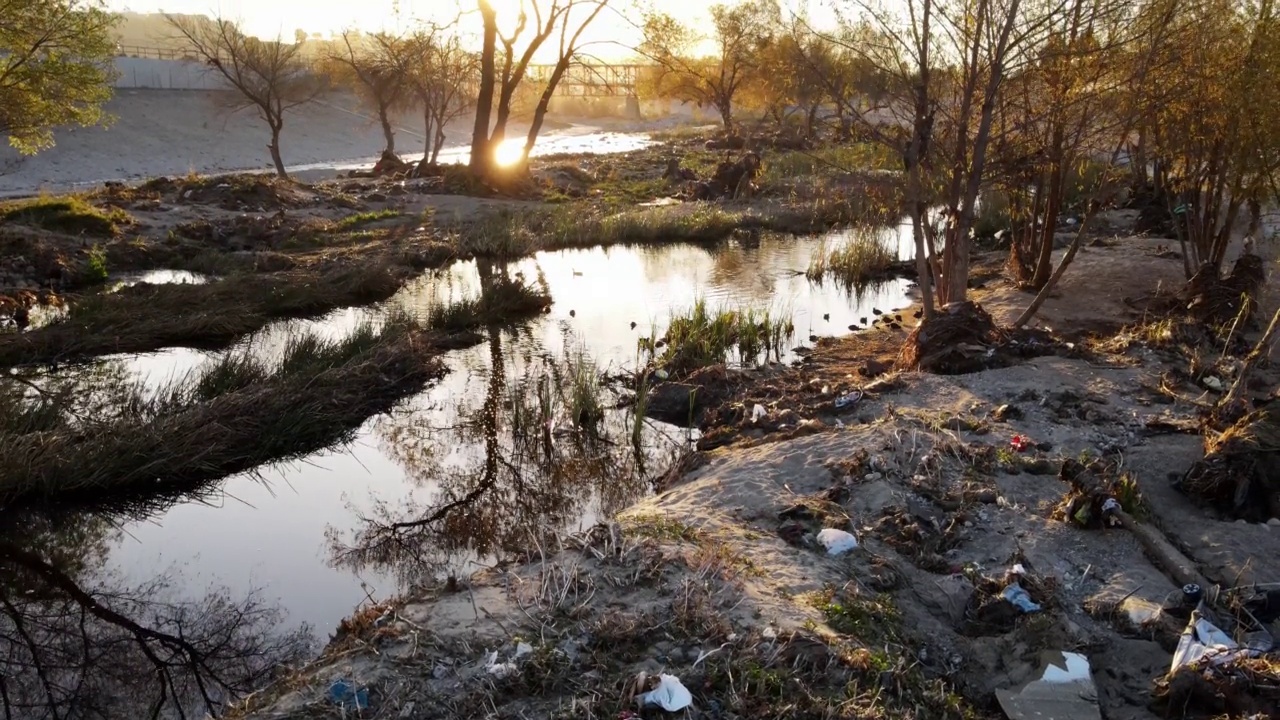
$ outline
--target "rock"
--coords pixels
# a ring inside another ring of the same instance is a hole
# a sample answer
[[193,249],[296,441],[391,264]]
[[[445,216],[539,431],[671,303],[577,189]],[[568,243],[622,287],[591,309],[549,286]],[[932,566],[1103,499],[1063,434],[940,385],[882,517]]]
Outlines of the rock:
[[1275,518],[1273,517],[1267,521],[1266,525],[1273,527],[1280,527],[1280,518]]
[[371,202],[384,202],[388,200],[388,196],[383,193],[376,192],[367,194],[364,199]]
[[691,417],[696,417],[699,406],[698,394],[701,386],[677,382],[664,382],[652,387],[647,398],[646,415],[660,421],[682,426],[689,424]]
[[1023,418],[1024,414],[1022,410],[1016,406],[1009,404],[1003,404],[993,410],[991,415],[993,420],[1000,422],[1006,422],[1010,420],[1019,420]]

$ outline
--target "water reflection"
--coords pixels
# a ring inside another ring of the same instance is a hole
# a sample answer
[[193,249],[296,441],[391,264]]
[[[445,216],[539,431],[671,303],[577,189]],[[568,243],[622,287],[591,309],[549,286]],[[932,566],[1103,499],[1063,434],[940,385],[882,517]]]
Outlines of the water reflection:
[[[137,584],[170,566],[183,566],[193,585],[224,584],[241,593],[258,586],[280,601],[291,623],[306,621],[327,632],[370,594],[388,596],[429,575],[471,571],[471,561],[527,550],[533,539],[607,515],[636,497],[686,438],[668,427],[641,432],[642,453],[636,455],[628,410],[607,411],[595,435],[576,430],[568,391],[583,366],[610,375],[636,366],[638,338],[664,333],[670,314],[702,298],[712,305],[789,309],[798,335],[843,335],[874,307],[886,310],[909,303],[905,282],[869,288],[861,298],[834,284],[810,284],[803,275],[821,240],[764,236],[757,243],[733,242],[715,248],[684,246],[576,250],[541,254],[507,268],[483,267],[472,262],[421,277],[389,303],[423,313],[439,302],[477,296],[498,272],[544,278],[555,302],[549,313],[520,327],[490,329],[483,345],[446,354],[449,376],[386,416],[369,420],[350,446],[317,454],[287,466],[263,468],[227,479],[218,487],[222,496],[177,506],[143,522],[130,522],[112,547],[107,563]],[[135,375],[161,384],[210,359],[207,353],[173,350],[137,358],[119,358]],[[317,322],[277,325],[247,342],[269,354],[298,326],[342,333],[376,310],[341,311]],[[468,497],[474,500],[428,523],[408,526]]]
[[0,632],[6,650],[0,654],[0,705],[6,718],[42,718],[203,717],[263,684],[280,662],[296,662],[314,650],[306,627],[293,632],[277,632],[283,612],[254,592],[239,597],[220,589],[195,598],[175,572],[157,572],[143,582],[130,585],[111,571],[106,557],[120,532],[103,516],[76,514],[57,517],[7,514],[0,518]]
[[[372,570],[395,576],[404,587],[432,578],[464,575],[470,563],[525,552],[549,542],[554,535],[616,513],[646,492],[652,479],[688,441],[672,429],[635,427],[639,420],[628,410],[613,409],[616,400],[591,356],[581,349],[556,355],[531,343],[527,332],[490,327],[480,365],[471,364],[464,392],[431,403],[430,398],[377,424],[376,432],[386,453],[404,468],[406,479],[421,488],[430,488],[428,499],[397,503],[378,502],[351,532],[332,527],[329,534],[334,564],[361,571]],[[476,268],[481,294],[492,285],[491,274],[505,271],[482,264]]]

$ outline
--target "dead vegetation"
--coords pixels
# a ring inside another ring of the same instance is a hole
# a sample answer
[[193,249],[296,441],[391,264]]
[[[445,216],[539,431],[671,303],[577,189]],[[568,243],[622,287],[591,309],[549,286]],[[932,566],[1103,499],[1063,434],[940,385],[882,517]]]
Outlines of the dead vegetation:
[[73,303],[66,316],[46,326],[25,333],[0,335],[0,366],[70,362],[105,354],[125,352],[143,352],[171,346],[210,348],[223,347],[277,319],[315,316],[342,307],[372,303],[390,298],[410,277],[409,269],[381,262],[321,270],[301,270],[269,275],[232,277],[205,284],[136,285],[113,293],[84,297]]
[[1190,496],[1213,507],[1228,517],[1263,523],[1273,517],[1280,517],[1280,418],[1273,407],[1268,406],[1252,412],[1221,434],[1212,433],[1205,439],[1205,457],[1190,468],[1180,482],[1180,487]]
[[[329,342],[307,334],[292,339],[277,367],[248,356],[230,354],[190,378],[151,397],[127,386],[119,389],[115,400],[91,417],[78,420],[61,415],[66,408],[33,402],[57,414],[15,426],[0,445],[6,470],[0,474],[0,508],[67,508],[82,503],[134,512],[167,504],[171,498],[189,497],[207,484],[230,474],[305,455],[344,442],[360,424],[444,374],[435,357],[443,339],[407,320],[391,318],[378,329],[366,324],[344,340]],[[30,415],[29,402],[11,397],[20,413]]]

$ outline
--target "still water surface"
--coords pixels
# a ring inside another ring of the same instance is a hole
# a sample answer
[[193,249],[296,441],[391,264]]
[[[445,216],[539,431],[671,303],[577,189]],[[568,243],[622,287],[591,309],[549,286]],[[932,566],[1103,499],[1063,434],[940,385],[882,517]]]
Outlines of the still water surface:
[[[893,281],[856,296],[834,283],[812,284],[802,274],[824,239],[765,237],[756,243],[731,243],[713,248],[686,246],[573,250],[539,254],[511,270],[544,277],[555,304],[548,314],[524,326],[502,331],[479,346],[446,354],[449,375],[389,415],[368,420],[351,446],[311,456],[304,461],[229,478],[216,502],[179,504],[158,517],[126,525],[110,551],[109,564],[138,583],[165,571],[181,573],[180,584],[194,594],[213,586],[229,587],[233,595],[256,589],[283,604],[290,624],[309,623],[323,637],[367,597],[387,598],[425,575],[475,570],[474,561],[518,549],[537,524],[575,530],[619,510],[648,490],[647,480],[666,469],[659,464],[690,438],[684,430],[653,426],[644,434],[651,465],[642,469],[626,452],[564,450],[563,468],[551,472],[510,438],[512,386],[534,383],[585,352],[601,371],[635,368],[637,339],[664,330],[669,314],[703,298],[713,305],[766,307],[790,313],[797,333],[793,345],[808,345],[809,335],[841,336],[873,307],[889,309],[909,304],[907,282]],[[406,569],[403,557],[357,568],[334,561],[333,540],[350,546],[368,516],[411,519],[420,511],[473,490],[495,453],[505,465],[495,489],[449,528],[450,548],[419,548],[422,563]],[[460,298],[479,291],[476,265],[463,263],[416,280],[388,304],[421,310],[446,298]],[[316,321],[280,324],[251,341],[255,352],[277,352],[291,333],[305,328],[338,337],[383,310],[352,308]],[[132,372],[158,387],[211,360],[212,354],[176,349],[122,360]],[[885,235],[908,258],[909,245],[896,230]],[[621,427],[632,421],[626,410],[610,417]],[[825,239],[828,244],[842,241],[838,234]]]

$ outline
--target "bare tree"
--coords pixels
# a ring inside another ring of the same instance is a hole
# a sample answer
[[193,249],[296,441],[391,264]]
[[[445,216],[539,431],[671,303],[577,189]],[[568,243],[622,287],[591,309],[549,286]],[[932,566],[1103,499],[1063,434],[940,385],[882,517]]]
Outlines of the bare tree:
[[390,111],[404,104],[405,99],[410,96],[408,40],[381,33],[353,36],[352,32],[344,32],[341,37],[341,52],[331,53],[328,58],[328,68],[333,79],[339,83],[353,88],[375,107],[385,140],[385,153],[395,153],[395,135]]
[[[534,56],[547,40],[559,30],[562,40],[557,68],[564,62],[566,70],[583,31],[599,14],[609,0],[521,0],[517,20],[512,30],[506,34],[499,31],[497,13],[490,0],[477,0],[483,26],[479,89],[470,163],[473,170],[482,175],[492,175],[496,149],[506,138],[507,125],[512,112],[515,93],[525,78]],[[564,74],[563,70],[553,76],[544,90],[544,98],[554,93],[557,84]],[[537,135],[533,132],[525,146],[530,148]],[[501,68],[497,67],[500,44]],[[574,10],[588,8],[585,14]]]
[[478,69],[478,56],[464,48],[460,39],[455,35],[447,35],[437,27],[416,30],[405,39],[406,64],[408,71],[406,78],[410,90],[423,114],[425,143],[423,165],[436,165],[450,124],[473,108]]
[[779,9],[775,0],[747,0],[736,5],[715,5],[710,8],[716,52],[711,58],[697,55],[697,48],[706,38],[664,13],[650,13],[644,20],[644,39],[637,51],[657,65],[654,92],[660,96],[717,108],[726,130],[732,129],[735,98],[746,85],[756,79],[764,56],[762,52],[771,40],[779,19]]
[[322,82],[298,53],[302,45],[285,43],[280,40],[267,41],[245,35],[234,22],[225,19],[166,15],[167,20],[193,51],[224,78],[239,95],[237,108],[254,108],[270,128],[271,140],[268,148],[278,176],[288,178],[280,148],[280,134],[284,126],[286,111],[313,100],[323,87]]

